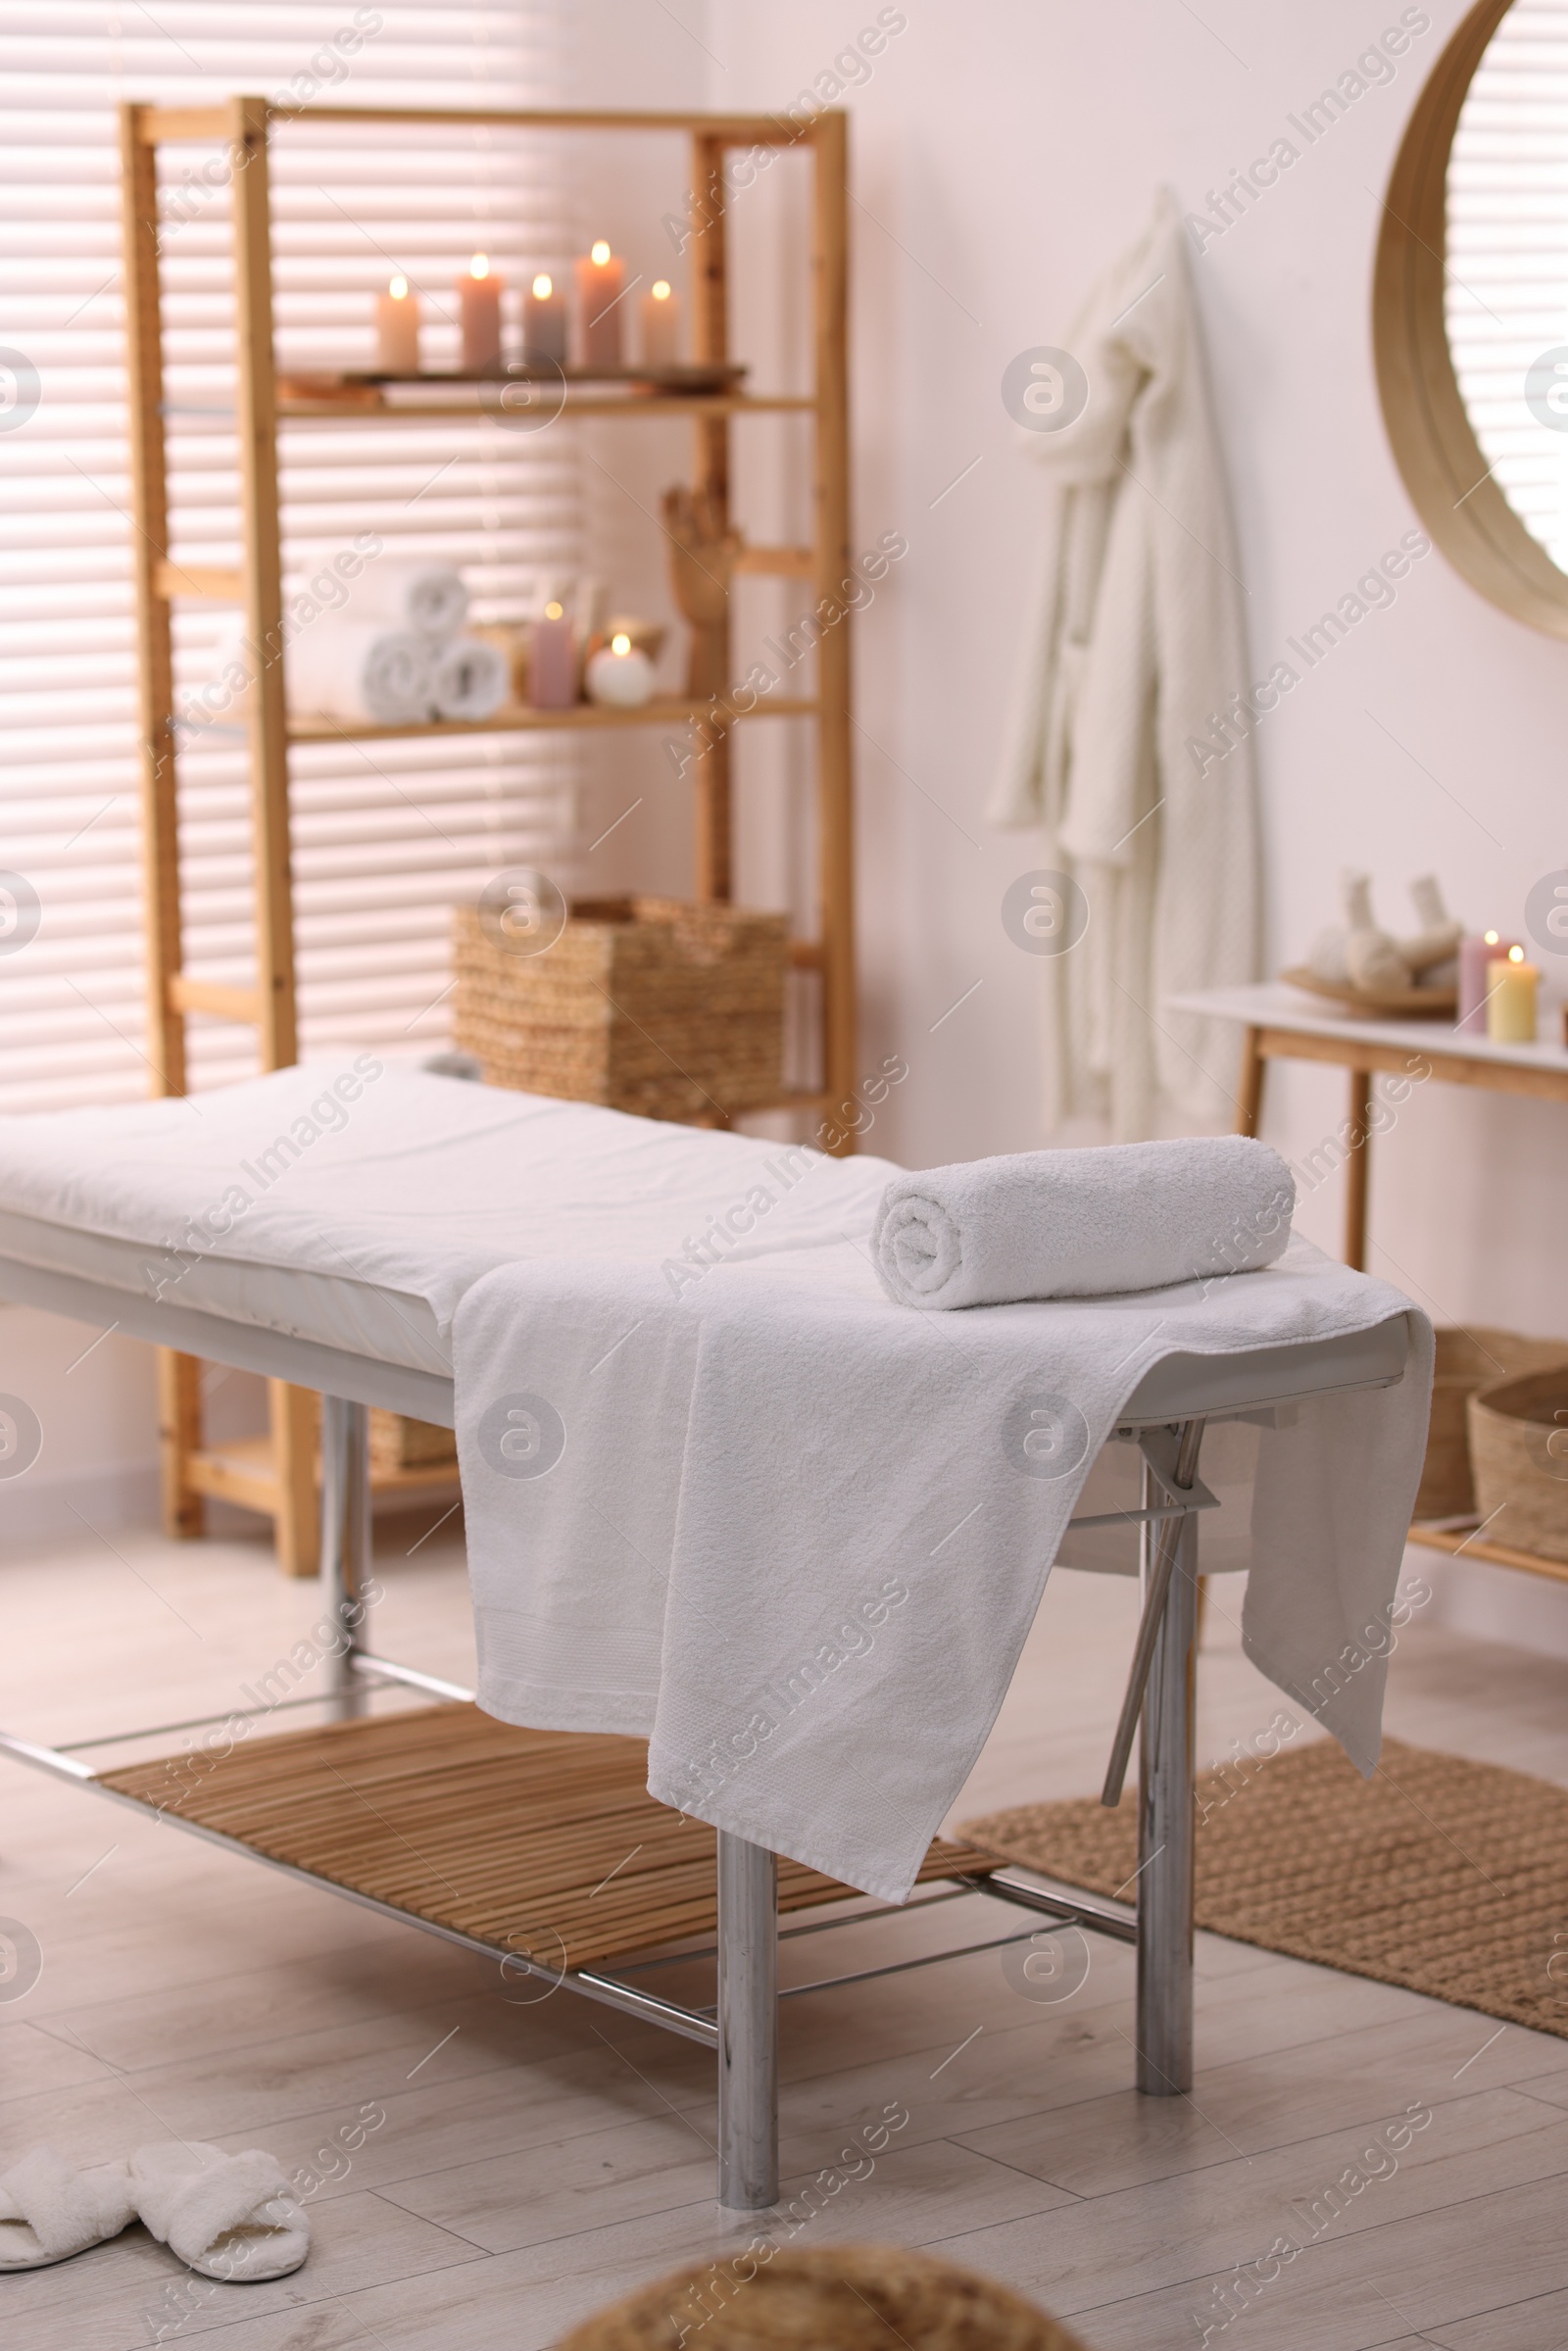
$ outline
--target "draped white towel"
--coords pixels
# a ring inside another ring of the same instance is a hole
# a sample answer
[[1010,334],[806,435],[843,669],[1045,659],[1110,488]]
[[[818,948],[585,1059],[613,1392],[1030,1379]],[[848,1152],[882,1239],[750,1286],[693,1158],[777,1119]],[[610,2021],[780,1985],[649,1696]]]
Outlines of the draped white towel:
[[353,588],[352,607],[357,617],[381,621],[389,626],[443,641],[455,635],[464,625],[468,612],[468,593],[457,568],[447,562],[379,559],[368,563]]
[[478,721],[490,717],[507,701],[511,687],[510,664],[498,647],[482,639],[460,634],[436,653],[432,683],[432,706],[442,719]]
[[433,641],[419,634],[388,627],[384,622],[348,614],[323,614],[302,630],[285,651],[285,670],[289,702],[293,710],[348,720],[390,724],[425,718],[432,704]]
[[1240,1136],[1023,1153],[960,1163],[896,1178],[883,1195],[871,1240],[882,1288],[895,1302],[925,1308],[956,1308],[1020,1300],[1101,1296],[1258,1269],[1280,1257],[1289,1242],[1295,1183],[1285,1160],[1268,1146]]

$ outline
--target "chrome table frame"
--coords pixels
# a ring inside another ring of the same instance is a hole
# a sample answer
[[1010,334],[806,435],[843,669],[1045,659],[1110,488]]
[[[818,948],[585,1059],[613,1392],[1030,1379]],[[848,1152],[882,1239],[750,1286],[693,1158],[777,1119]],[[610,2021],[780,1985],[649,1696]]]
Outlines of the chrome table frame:
[[[1381,1349],[1372,1345],[1395,1325],[1348,1340],[1253,1350],[1250,1356],[1169,1356],[1141,1382],[1115,1432],[1143,1451],[1142,1508],[1075,1519],[1074,1526],[1139,1522],[1145,1607],[1102,1800],[1118,1802],[1134,1731],[1141,1719],[1138,1900],[1129,1906],[1003,1870],[910,1901],[911,1910],[980,1892],[1062,1927],[1092,1931],[1137,1946],[1137,2087],[1148,2095],[1183,2095],[1193,2080],[1194,1657],[1198,1590],[1198,1513],[1216,1504],[1196,1476],[1206,1422],[1249,1415],[1327,1392],[1393,1385],[1402,1374],[1406,1334],[1401,1321]],[[727,1832],[718,1832],[716,1945],[606,1969],[549,1968],[258,1852],[240,1840],[165,1811],[173,1825],[309,1884],[712,2048],[718,2060],[718,2202],[735,2211],[765,2211],[777,2202],[778,2000],[1028,1939],[1038,1926],[912,1959],[778,1988],[778,1942],[860,1922],[875,1910],[779,1930],[774,1854]],[[452,1380],[14,1259],[0,1258],[0,1296],[322,1394],[322,1581],[329,1614],[345,1631],[330,1701],[344,1717],[364,1712],[375,1685],[405,1686],[446,1701],[472,1701],[472,1690],[375,1654],[366,1643],[359,1595],[368,1583],[371,1536],[367,1408],[374,1404],[447,1427],[456,1425]],[[226,1721],[225,1714],[50,1748],[0,1731],[0,1752],[144,1812],[142,1800],[106,1788],[78,1757],[81,1750]],[[663,1965],[716,1958],[716,2002],[695,2009],[626,1980]]]

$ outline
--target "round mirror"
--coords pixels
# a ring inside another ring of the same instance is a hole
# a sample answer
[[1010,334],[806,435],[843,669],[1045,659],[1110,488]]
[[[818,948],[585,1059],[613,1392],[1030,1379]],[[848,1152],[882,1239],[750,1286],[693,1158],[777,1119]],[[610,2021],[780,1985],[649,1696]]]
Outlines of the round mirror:
[[1405,485],[1433,541],[1479,591],[1523,621],[1568,637],[1568,0],[1483,0],[1460,23],[1423,91],[1401,143],[1385,200],[1374,281],[1374,348],[1385,421]]

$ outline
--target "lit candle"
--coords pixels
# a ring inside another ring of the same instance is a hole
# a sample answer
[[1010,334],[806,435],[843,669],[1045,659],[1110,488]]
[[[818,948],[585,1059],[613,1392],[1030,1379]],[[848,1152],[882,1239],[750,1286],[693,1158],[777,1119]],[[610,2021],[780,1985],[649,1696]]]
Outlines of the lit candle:
[[1487,1034],[1491,1042],[1510,1044],[1535,1043],[1537,1034],[1537,1014],[1538,967],[1524,960],[1522,948],[1514,944],[1504,959],[1493,960],[1488,966]]
[[564,289],[557,290],[549,273],[541,272],[533,278],[523,306],[523,355],[525,362],[548,360],[564,366],[567,356],[567,315]]
[[486,255],[474,254],[466,274],[458,280],[462,348],[462,371],[470,375],[498,370],[501,361],[501,278],[492,274]]
[[390,375],[407,375],[419,373],[419,302],[403,275],[394,275],[386,292],[376,296],[376,318],[379,372]]
[[646,653],[634,648],[628,635],[617,631],[608,647],[601,647],[591,658],[587,665],[585,682],[590,701],[605,707],[637,708],[649,703],[654,691],[654,667]]
[[532,624],[530,651],[529,701],[534,708],[555,710],[573,707],[578,701],[578,661],[573,625],[561,601],[553,598],[545,604],[542,613]]
[[672,367],[680,364],[680,301],[667,280],[659,279],[643,298],[640,307],[642,361],[646,367]]
[[621,367],[621,295],[624,289],[625,266],[621,258],[613,256],[607,241],[599,239],[575,265],[579,307],[581,363],[586,368],[615,370]]
[[1459,950],[1459,977],[1456,1027],[1463,1033],[1483,1036],[1488,1034],[1488,965],[1495,959],[1506,960],[1518,943],[1500,938],[1496,930],[1490,930],[1481,936],[1462,939]]

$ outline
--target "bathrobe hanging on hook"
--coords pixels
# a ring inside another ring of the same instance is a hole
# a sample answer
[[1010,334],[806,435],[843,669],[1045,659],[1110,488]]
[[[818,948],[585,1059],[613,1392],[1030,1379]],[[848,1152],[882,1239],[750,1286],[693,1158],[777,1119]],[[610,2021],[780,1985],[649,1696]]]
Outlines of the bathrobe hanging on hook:
[[1067,367],[1047,359],[1018,403],[1020,450],[1043,469],[1047,492],[1034,589],[989,817],[997,826],[1042,830],[1038,868],[1067,876],[1078,920],[1040,928],[1046,1005],[1044,1127],[1048,1136],[1075,1115],[1108,1118],[1117,1140],[1131,1140],[1176,1124],[1229,1124],[1234,1031],[1162,1009],[1170,993],[1241,983],[1257,976],[1258,896],[1255,786],[1242,585],[1180,211],[1164,190],[1150,231],[1101,278],[1066,339]]

